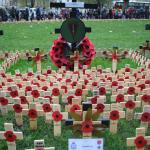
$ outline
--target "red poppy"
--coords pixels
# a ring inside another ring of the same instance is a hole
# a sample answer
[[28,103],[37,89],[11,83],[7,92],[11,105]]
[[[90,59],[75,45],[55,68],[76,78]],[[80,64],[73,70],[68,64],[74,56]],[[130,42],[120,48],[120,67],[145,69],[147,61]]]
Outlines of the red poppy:
[[150,80],[146,80],[145,83],[146,84],[150,84]]
[[63,85],[62,87],[61,85],[61,89],[64,89],[66,94],[67,92],[67,86]]
[[97,104],[97,96],[91,98],[91,103],[93,104]]
[[128,55],[128,52],[126,51],[124,51],[124,55]]
[[106,90],[105,87],[100,87],[99,90],[99,94],[103,96],[104,95],[106,94]]
[[52,117],[55,122],[58,122],[62,120],[63,116],[59,111],[55,111],[54,113],[53,111]]
[[20,73],[15,75],[18,77],[21,77],[22,75]]
[[111,86],[118,86],[118,82],[117,81],[113,81]]
[[135,88],[133,87],[129,87],[127,93],[131,95],[135,94]]
[[28,72],[27,76],[28,75],[29,76],[33,76],[33,73],[32,72]]
[[22,88],[22,84],[17,84],[17,85],[19,88],[20,90]]
[[142,79],[145,79],[146,76],[144,75],[142,75]]
[[28,102],[25,96],[20,96],[21,105],[22,104],[28,104]]
[[7,82],[13,82],[13,80],[11,79],[7,79]]
[[125,68],[125,72],[130,72],[132,70],[129,68]]
[[141,84],[137,86],[142,90],[145,89],[145,84]]
[[82,89],[76,89],[75,94],[77,96],[82,96]]
[[48,87],[46,86],[44,86],[43,85],[42,90],[47,91],[48,89]]
[[97,86],[99,84],[97,82],[93,82],[92,85],[93,86]]
[[86,79],[84,79],[84,83],[87,84],[89,81]]
[[60,94],[59,89],[57,88],[53,88],[52,91],[52,95],[57,96],[61,95]]
[[53,86],[53,82],[49,82],[51,83],[48,85]]
[[114,110],[110,112],[110,117],[109,115],[110,120],[118,120],[120,118],[119,113],[119,111],[115,110]]
[[121,86],[118,86],[118,89],[123,89],[125,87]]
[[97,72],[102,73],[102,69],[97,69]]
[[0,74],[4,79],[5,77],[7,76],[3,73]]
[[12,91],[12,88],[10,87],[7,88],[8,91]]
[[0,102],[2,106],[4,106],[8,105],[8,100],[5,98],[4,97],[0,97]]
[[31,91],[32,91],[32,87],[30,86],[26,86],[25,90],[26,92]]
[[124,81],[124,79],[123,78],[119,78],[118,81]]
[[11,90],[10,95],[14,98],[18,96],[18,91],[16,90],[12,91]]
[[32,83],[32,84],[37,86],[40,87],[40,85],[37,81],[36,83]]
[[86,89],[86,86],[84,85],[82,85],[82,89]]
[[125,107],[130,109],[134,109],[135,107],[135,102],[131,100],[130,100],[126,102]]
[[104,112],[105,105],[100,103],[98,104],[97,104],[96,108],[98,112],[102,113],[103,112]]
[[72,86],[76,86],[77,84],[77,82],[75,81],[71,83]]
[[112,54],[112,60],[118,60],[118,56],[116,54]]
[[44,96],[44,98],[48,98],[50,103],[52,103],[52,97],[50,96]]
[[46,103],[42,105],[43,110],[45,113],[53,111],[52,110],[52,109],[50,105],[51,104]]
[[71,79],[66,79],[67,84],[68,83],[71,82]]
[[125,79],[129,79],[129,76],[126,76]]
[[140,149],[145,147],[147,145],[147,141],[143,136],[139,136],[135,138],[137,139],[134,140],[134,145],[135,143],[136,148]]
[[72,98],[74,98],[74,96],[68,96],[67,98],[68,104],[70,104],[71,106],[72,102]]
[[22,106],[19,104],[15,104],[14,103],[13,108],[16,113],[21,113],[22,111]]
[[112,81],[112,77],[109,77],[106,79]]
[[37,62],[42,60],[42,56],[39,54],[38,54],[34,57],[34,61]]
[[116,98],[116,102],[121,103],[119,102],[124,102],[124,95],[122,94],[118,94]]
[[38,98],[40,95],[39,91],[37,90],[33,90],[31,93],[31,94],[33,97],[34,98]]
[[34,119],[36,119],[38,115],[37,116],[37,111],[34,109],[30,109],[28,112],[28,114],[29,118]]
[[76,112],[77,110],[81,110],[80,106],[78,104],[74,104],[70,109],[70,112]]
[[145,96],[144,94],[141,98],[142,101],[146,102],[150,102],[150,95],[145,94]]
[[82,124],[81,131],[84,133],[90,133],[94,130],[93,126],[92,121],[83,121]]
[[5,137],[7,142],[15,142],[17,138],[17,136],[12,132],[14,131],[7,131],[4,133],[4,137]]
[[47,74],[51,74],[53,72],[50,70],[51,69],[47,70]]
[[150,122],[150,113],[148,112],[144,112],[141,117],[141,121],[144,122]]

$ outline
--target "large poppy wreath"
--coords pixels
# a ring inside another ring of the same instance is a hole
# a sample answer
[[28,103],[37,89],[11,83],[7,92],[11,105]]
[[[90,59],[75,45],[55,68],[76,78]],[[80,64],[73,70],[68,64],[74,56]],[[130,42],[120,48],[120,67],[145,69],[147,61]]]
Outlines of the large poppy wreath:
[[83,65],[87,65],[89,67],[91,64],[92,60],[93,60],[96,53],[94,46],[90,40],[86,37],[82,40],[78,46],[77,50],[79,51],[79,58],[70,59],[72,58],[69,56],[74,56],[74,52],[71,49],[68,43],[60,36],[57,40],[54,40],[54,43],[49,53],[51,59],[55,66],[58,66],[56,67],[61,68],[61,66],[66,66],[66,69],[69,70],[73,70],[74,64],[74,60],[77,59],[79,60],[79,68],[81,68],[82,70]]

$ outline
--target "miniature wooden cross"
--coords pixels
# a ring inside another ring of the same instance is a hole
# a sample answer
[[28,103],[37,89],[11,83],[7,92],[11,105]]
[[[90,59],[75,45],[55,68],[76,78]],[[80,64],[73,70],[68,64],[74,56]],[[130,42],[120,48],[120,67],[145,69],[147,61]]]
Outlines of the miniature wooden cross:
[[0,91],[0,106],[1,114],[4,116],[8,114],[9,108],[10,106],[9,101],[10,101],[7,96],[8,92],[7,94],[7,91]]
[[143,112],[141,113],[135,113],[134,119],[135,118],[136,119],[140,119],[141,121],[141,127],[145,127],[146,131],[147,131],[149,125],[150,119],[150,105],[145,105],[143,108]]
[[55,110],[53,112],[47,113],[46,114],[46,122],[50,122],[49,121],[53,120],[54,128],[54,136],[61,136],[61,121],[64,120],[68,119],[68,112],[60,112],[60,109]]
[[28,116],[29,117],[30,127],[31,130],[36,130],[37,128],[37,120],[38,116],[43,116],[43,111],[41,110],[37,110],[36,104],[34,103],[29,103],[29,109],[23,109],[23,115]]
[[106,112],[103,112],[103,117],[110,120],[110,132],[114,134],[118,132],[117,131],[118,123],[119,119],[125,118],[125,113],[126,112],[122,111],[122,109],[119,103],[115,104],[111,104],[111,111],[109,112],[110,111]]
[[150,145],[150,136],[145,136],[145,132],[146,132],[145,128],[136,128],[136,137],[131,138],[127,138],[127,146],[129,147],[133,146],[131,147],[135,147],[135,150],[144,150],[146,145]]
[[14,104],[12,106],[13,110],[14,108],[15,114],[16,123],[18,126],[22,126],[23,124],[23,114],[22,110],[24,109],[28,109],[28,104],[25,104],[21,105],[21,102],[19,98],[14,98]]
[[35,140],[34,143],[34,149],[24,149],[27,150],[55,150],[55,147],[47,147],[46,149],[45,145],[44,140]]
[[148,94],[142,94],[144,95],[140,95],[136,97],[136,100],[138,100],[142,102],[142,106],[147,105],[149,104],[150,100],[150,95]]
[[4,125],[5,131],[0,131],[0,139],[6,140],[7,141],[8,149],[9,150],[16,150],[16,145],[15,141],[18,140],[23,140],[23,136],[22,132],[15,132],[13,129],[13,124],[11,123],[5,123]]
[[120,103],[122,107],[122,108],[126,108],[126,120],[130,121],[134,119],[134,112],[135,108],[137,108],[141,107],[141,102],[140,101],[136,101],[130,100],[126,102],[122,102]]

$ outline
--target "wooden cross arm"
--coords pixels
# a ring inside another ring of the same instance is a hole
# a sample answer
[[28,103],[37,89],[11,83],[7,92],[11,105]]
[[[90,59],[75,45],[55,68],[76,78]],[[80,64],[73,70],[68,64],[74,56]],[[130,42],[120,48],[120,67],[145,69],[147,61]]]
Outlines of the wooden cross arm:
[[135,145],[134,142],[135,138],[127,138],[127,146],[134,146]]
[[[17,139],[22,140],[23,138],[23,136],[22,132],[12,132],[16,135]],[[7,131],[0,131],[0,139],[6,139],[4,135],[4,133]]]
[[[135,146],[134,141],[136,138],[137,137],[132,137],[134,138],[127,138],[127,146]],[[144,137],[147,141],[148,142],[147,145],[150,145],[150,136],[145,136],[147,137]]]
[[142,115],[142,113],[135,113],[134,115],[134,119],[140,119]]
[[[25,116],[29,115],[28,114],[29,109],[23,109],[22,112],[23,115]],[[40,116],[44,116],[44,112],[41,110],[37,110],[37,115]]]
[[0,139],[5,139],[4,135],[5,131],[0,131]]
[[[104,104],[105,108],[104,107],[104,111],[110,111],[110,104]],[[92,107],[92,109],[96,109],[97,104],[93,104]]]
[[[135,103],[135,108],[141,107],[141,101],[134,101]],[[125,107],[126,102],[122,102],[120,103],[122,107],[122,108],[126,108]]]

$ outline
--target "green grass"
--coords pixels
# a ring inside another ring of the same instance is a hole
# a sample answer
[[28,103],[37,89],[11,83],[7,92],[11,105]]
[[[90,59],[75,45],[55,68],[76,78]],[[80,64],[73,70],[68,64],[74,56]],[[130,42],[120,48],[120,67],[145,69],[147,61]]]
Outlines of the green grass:
[[[96,49],[103,48],[112,48],[113,46],[117,46],[121,48],[136,48],[140,46],[146,40],[150,40],[150,36],[149,31],[144,30],[145,24],[149,23],[149,21],[131,20],[102,20],[98,21],[85,21],[86,26],[91,27],[92,29],[92,33],[87,33],[88,36],[95,45]],[[53,33],[55,28],[59,28],[61,26],[61,22],[43,22],[45,23],[37,22],[32,23],[13,23],[15,24],[10,23],[0,24],[0,29],[4,30],[4,36],[0,38],[0,50],[8,50],[6,51],[15,50],[23,50],[32,49],[36,47],[38,47],[47,51],[49,51],[50,48],[54,39],[55,39],[59,36],[56,34],[51,34]]]
[[[146,40],[150,38],[149,31],[144,31],[144,25],[150,21],[123,20],[119,21],[115,20],[110,21],[106,20],[101,21],[86,21],[85,23],[87,27],[92,27],[92,33],[89,33],[88,36],[92,41],[97,49],[100,48],[110,48],[114,46],[118,46],[121,48],[135,48],[137,47]],[[61,26],[61,22],[45,22],[43,23],[27,23],[11,24],[13,23],[0,24],[0,29],[3,29],[5,34],[3,37],[0,37],[0,51],[8,51],[34,49],[32,48],[38,47],[48,52],[52,44],[52,41],[59,36],[51,33],[57,28]],[[55,146],[57,150],[67,150],[68,140],[70,138],[80,138],[73,135],[71,130],[62,123],[62,136],[58,138],[53,137],[53,125],[45,124],[44,121],[44,117],[40,117],[38,120],[38,129],[35,131],[30,131],[29,126],[29,121],[27,117],[24,117],[24,125],[21,127],[19,127],[15,124],[14,113],[10,112],[5,118],[0,115],[0,131],[4,131],[4,122],[10,122],[14,123],[14,127],[15,131],[22,131],[24,135],[24,140],[20,141],[17,141],[18,150],[23,150],[26,148],[33,148],[33,141],[37,139],[45,139],[46,146]],[[134,150],[134,148],[126,148],[126,137],[135,137],[135,129],[140,126],[140,121],[134,120],[129,122],[124,119],[119,121],[118,130],[118,134],[112,135],[108,130],[100,137],[104,137],[104,150]],[[20,69],[20,72],[25,73],[28,68],[33,68],[34,72],[36,70],[36,66],[26,60],[19,60],[16,64],[11,66],[7,71],[14,74],[16,69]],[[102,65],[103,68],[111,68],[111,60],[107,60],[102,58],[95,58],[91,66]],[[133,68],[137,68],[137,64],[128,59],[122,59],[118,64],[118,70],[125,66],[125,64],[129,64]],[[49,60],[42,63],[42,68],[47,68],[47,66],[52,66],[52,69],[56,69],[56,67],[52,65],[51,61]],[[0,141],[0,150],[6,150],[7,146],[5,141]],[[110,93],[107,96],[107,103],[110,103]],[[150,135],[150,129],[147,134]],[[137,110],[135,111],[139,112],[142,110]]]

